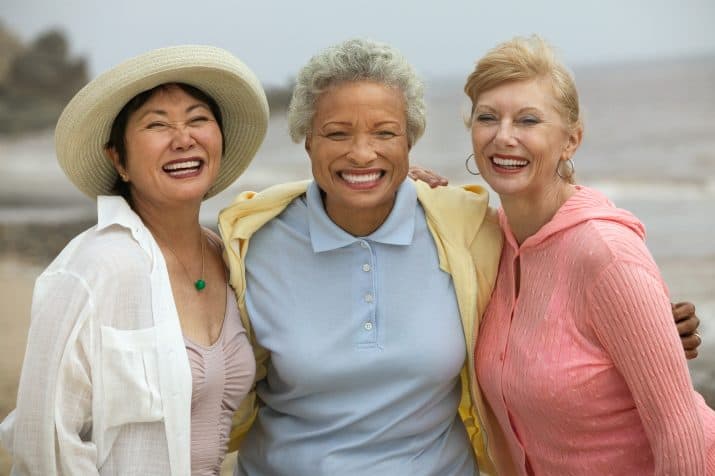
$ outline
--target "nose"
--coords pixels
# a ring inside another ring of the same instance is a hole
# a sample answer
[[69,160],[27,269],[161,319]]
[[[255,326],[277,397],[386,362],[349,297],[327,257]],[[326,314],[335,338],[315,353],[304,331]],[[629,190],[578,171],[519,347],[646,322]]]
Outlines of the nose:
[[185,124],[175,124],[172,130],[172,148],[179,150],[185,150],[191,148],[195,144],[195,140],[191,133],[191,129]]
[[516,141],[515,132],[516,132],[512,123],[508,120],[500,121],[495,137],[495,143],[500,146],[510,146],[515,145]]
[[372,139],[369,134],[358,134],[352,139],[350,146],[350,150],[347,157],[353,162],[358,165],[368,164],[369,163],[377,158],[377,151]]

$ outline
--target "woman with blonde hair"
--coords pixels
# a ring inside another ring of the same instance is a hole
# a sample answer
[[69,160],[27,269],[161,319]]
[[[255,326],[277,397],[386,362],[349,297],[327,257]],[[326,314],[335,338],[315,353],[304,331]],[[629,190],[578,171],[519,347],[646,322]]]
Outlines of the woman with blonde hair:
[[475,162],[483,178],[500,197],[499,221],[505,237],[496,285],[482,323],[474,356],[478,383],[488,405],[484,421],[490,437],[488,450],[502,475],[599,474],[657,474],[698,475],[715,473],[715,414],[693,389],[681,345],[673,326],[668,291],[644,242],[644,226],[629,212],[617,208],[600,192],[575,183],[573,158],[582,140],[583,130],[576,87],[572,76],[556,57],[551,47],[537,35],[503,42],[480,59],[464,87],[472,102],[470,124]]

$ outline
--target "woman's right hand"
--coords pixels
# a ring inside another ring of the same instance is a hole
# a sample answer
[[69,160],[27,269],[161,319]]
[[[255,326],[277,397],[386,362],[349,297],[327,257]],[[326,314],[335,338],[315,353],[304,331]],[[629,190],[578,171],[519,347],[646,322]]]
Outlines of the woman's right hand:
[[444,186],[448,185],[448,180],[446,177],[442,176],[431,170],[418,165],[411,165],[409,169],[408,176],[414,180],[420,180],[428,184],[431,188],[435,188],[439,186]]

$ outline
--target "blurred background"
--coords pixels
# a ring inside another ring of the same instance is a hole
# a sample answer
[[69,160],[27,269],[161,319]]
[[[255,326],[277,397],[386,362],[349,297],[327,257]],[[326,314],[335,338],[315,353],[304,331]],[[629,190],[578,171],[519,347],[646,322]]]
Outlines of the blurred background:
[[[354,2],[311,0],[301,2],[208,0],[198,3],[127,0],[109,3],[90,0],[3,0],[0,10],[0,327],[0,420],[13,408],[28,328],[33,280],[72,237],[95,222],[94,203],[72,187],[55,162],[52,128],[65,104],[89,79],[129,57],[157,47],[189,43],[218,45],[237,55],[253,69],[266,87],[271,107],[271,123],[266,141],[250,168],[232,187],[205,203],[201,221],[214,226],[218,212],[238,192],[309,176],[308,160],[301,145],[291,144],[284,115],[294,74],[317,50],[355,35],[387,42],[401,49],[425,80],[428,103],[428,126],[424,138],[412,149],[411,160],[441,172],[455,184],[475,181],[463,168],[471,145],[463,121],[469,106],[461,88],[476,59],[497,43],[517,34],[539,33],[556,46],[575,73],[586,124],[585,142],[575,158],[578,181],[604,190],[618,206],[632,210],[647,226],[649,246],[675,299],[696,302],[704,340],[699,358],[689,364],[696,386],[715,407],[715,113],[715,1],[652,2],[644,0],[603,0],[599,2],[446,0],[441,2],[365,0]],[[0,449],[0,475],[9,473],[10,457]]]

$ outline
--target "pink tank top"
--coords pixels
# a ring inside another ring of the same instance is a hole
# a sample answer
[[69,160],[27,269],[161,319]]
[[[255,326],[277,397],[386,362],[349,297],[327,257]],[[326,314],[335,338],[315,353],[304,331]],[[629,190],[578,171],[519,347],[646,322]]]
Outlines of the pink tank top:
[[193,476],[219,475],[222,462],[225,456],[233,414],[253,384],[255,373],[255,363],[253,352],[244,329],[241,323],[234,293],[228,286],[226,312],[220,336],[212,346],[204,346],[193,342],[184,336],[184,340],[192,372],[191,439],[191,467]]

